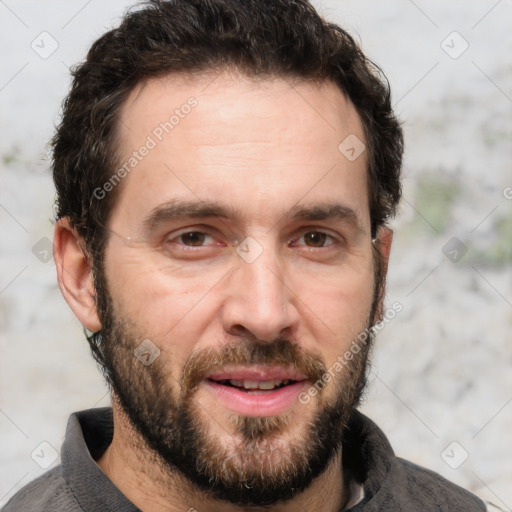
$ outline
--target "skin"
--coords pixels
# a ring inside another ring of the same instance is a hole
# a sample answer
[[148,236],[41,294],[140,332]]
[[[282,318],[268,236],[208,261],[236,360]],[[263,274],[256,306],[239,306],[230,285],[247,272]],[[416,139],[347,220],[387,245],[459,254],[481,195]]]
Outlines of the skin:
[[[216,75],[172,75],[139,85],[132,91],[122,109],[120,128],[121,152],[127,159],[172,112],[194,96],[198,105],[174,127],[120,184],[121,190],[107,227],[111,230],[105,256],[105,273],[115,308],[138,332],[158,346],[176,397],[179,393],[178,381],[186,361],[194,352],[251,337],[265,344],[283,335],[322,359],[328,368],[348,349],[352,340],[367,326],[373,294],[374,272],[369,216],[366,153],[350,162],[337,147],[351,133],[365,142],[364,131],[356,110],[333,83],[294,83],[280,79],[257,80],[227,72]],[[147,511],[186,511],[191,509],[217,511],[257,510],[210,499],[175,472],[161,469],[127,419],[113,394],[114,436],[112,444],[97,463],[114,483],[134,504]],[[94,332],[102,326],[96,308],[90,262],[81,239],[64,218],[55,227],[55,258],[61,291],[82,324]],[[265,509],[275,511],[335,511],[347,500],[339,454],[309,487],[290,501]],[[142,222],[155,208],[175,198],[219,202],[240,212],[240,219],[174,218],[148,232]],[[208,387],[200,384],[195,395],[201,421],[229,454],[238,435],[230,419],[232,412],[218,402]],[[286,411],[289,421],[275,441],[277,447],[306,436],[308,423],[317,409],[334,398],[335,382],[330,381],[320,396],[306,404],[295,403]],[[294,206],[328,203],[339,203],[355,212],[352,218],[309,221],[285,217]],[[236,244],[250,236],[258,242],[261,254],[249,264],[235,252]],[[392,237],[390,230],[379,228],[377,246],[387,263]],[[180,234],[196,230],[208,234],[200,246],[190,247]],[[312,232],[327,233],[324,246],[312,244],[303,235]]]

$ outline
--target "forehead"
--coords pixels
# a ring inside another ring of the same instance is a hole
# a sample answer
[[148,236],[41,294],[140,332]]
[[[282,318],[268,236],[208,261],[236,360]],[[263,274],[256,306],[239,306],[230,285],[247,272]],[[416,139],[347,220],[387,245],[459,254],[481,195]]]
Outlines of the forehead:
[[256,79],[229,72],[185,75],[175,74],[141,83],[130,93],[120,113],[119,134],[121,163],[125,170],[119,197],[112,217],[122,214],[122,222],[136,224],[157,206],[175,199],[219,201],[247,214],[255,222],[271,222],[303,200],[312,205],[324,199],[331,203],[340,201],[357,213],[363,223],[368,221],[366,154],[364,150],[358,159],[350,159],[341,150],[345,140],[356,140],[364,148],[364,132],[361,121],[354,107],[333,82],[294,82],[277,78]]

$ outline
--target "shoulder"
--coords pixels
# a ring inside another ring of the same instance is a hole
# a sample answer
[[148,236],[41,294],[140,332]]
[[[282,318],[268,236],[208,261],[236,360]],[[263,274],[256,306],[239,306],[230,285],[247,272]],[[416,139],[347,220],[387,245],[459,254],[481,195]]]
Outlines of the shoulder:
[[451,482],[435,472],[396,456],[386,436],[374,422],[356,410],[351,420],[343,447],[343,466],[349,470],[355,479],[364,486],[364,499],[350,510],[354,512],[400,511],[413,512],[486,512],[486,505],[482,500],[470,492]]
[[51,470],[29,483],[14,495],[3,508],[1,512],[81,512],[82,510],[70,489],[64,480],[61,473],[61,466],[57,466]]
[[455,484],[449,481],[440,475],[430,470],[403,459],[396,457],[396,464],[401,475],[401,480],[404,485],[404,490],[409,501],[413,503],[420,503],[432,505],[432,510],[447,512],[464,510],[466,512],[486,512],[486,505],[482,500],[470,492]]

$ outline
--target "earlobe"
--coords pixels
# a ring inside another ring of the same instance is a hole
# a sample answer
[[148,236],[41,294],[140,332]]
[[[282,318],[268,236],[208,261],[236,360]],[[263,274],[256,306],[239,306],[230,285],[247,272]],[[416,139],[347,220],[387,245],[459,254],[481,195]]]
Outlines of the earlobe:
[[70,224],[67,218],[57,220],[54,231],[54,258],[56,266],[59,287],[66,301],[82,324],[89,330],[95,332],[101,330],[101,323],[97,312],[94,283],[92,272],[91,262],[85,248],[85,244],[82,237]]

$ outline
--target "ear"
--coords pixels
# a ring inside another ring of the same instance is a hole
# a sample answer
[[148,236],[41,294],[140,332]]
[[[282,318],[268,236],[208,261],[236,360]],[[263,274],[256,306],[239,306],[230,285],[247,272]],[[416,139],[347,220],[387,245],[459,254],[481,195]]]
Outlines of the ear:
[[386,275],[387,273],[388,266],[393,238],[393,231],[389,228],[383,226],[379,226],[377,233],[377,238],[375,242],[376,247],[379,251],[381,255],[383,268],[383,274]]
[[374,258],[379,267],[378,273],[376,277],[378,286],[377,293],[373,322],[374,323],[380,322],[382,320],[384,313],[384,303],[386,284],[386,278],[393,237],[393,232],[391,229],[381,226],[378,230],[376,239],[373,242],[373,250],[377,253]]
[[67,218],[57,220],[54,231],[54,258],[56,266],[59,287],[66,301],[82,324],[89,330],[95,332],[101,330],[101,324],[97,311],[91,261],[86,251],[84,240],[70,224]]

